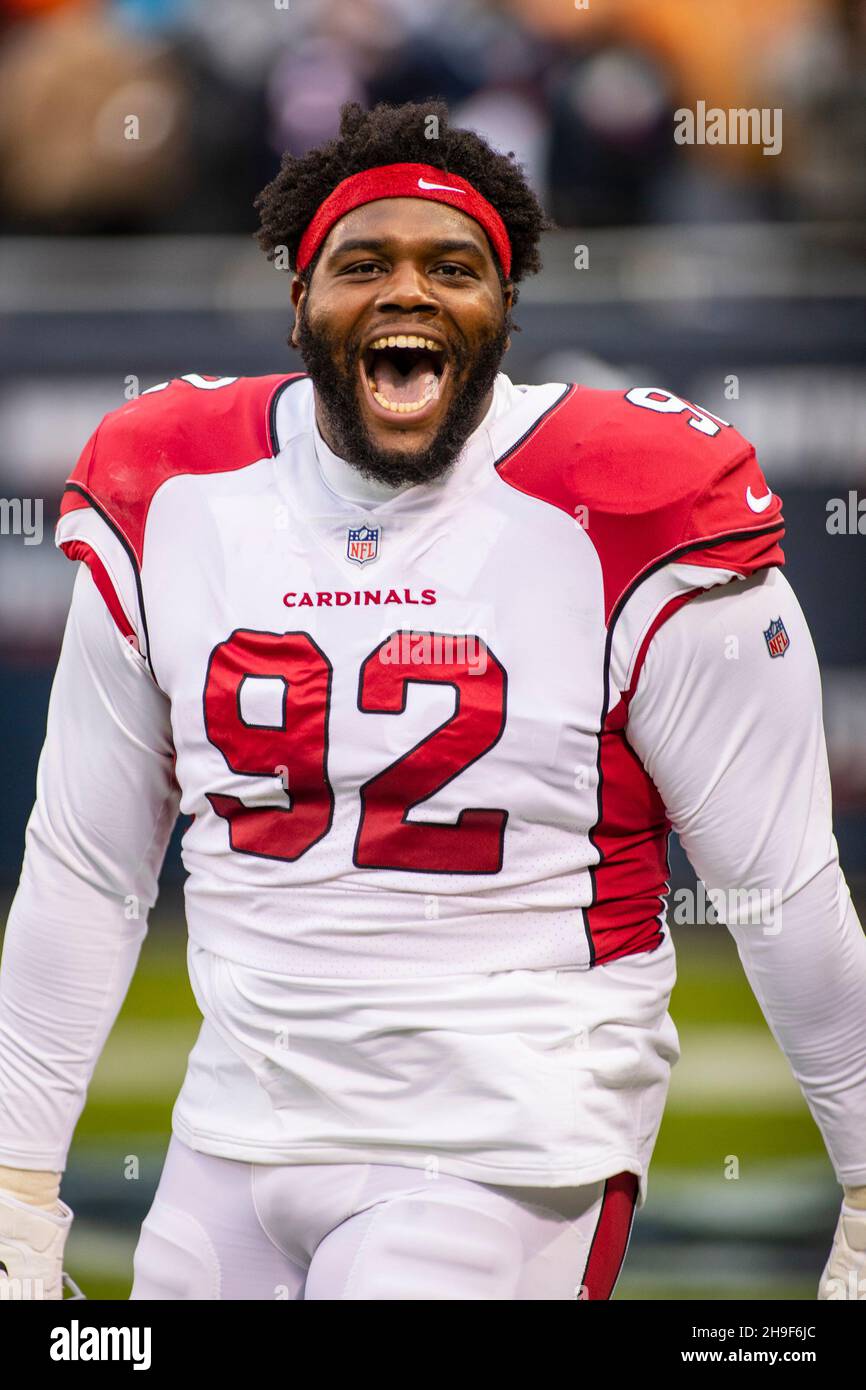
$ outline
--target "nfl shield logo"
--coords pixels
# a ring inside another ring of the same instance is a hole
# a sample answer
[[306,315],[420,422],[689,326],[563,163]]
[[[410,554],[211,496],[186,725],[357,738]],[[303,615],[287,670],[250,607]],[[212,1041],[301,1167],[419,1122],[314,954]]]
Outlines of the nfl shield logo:
[[783,656],[790,644],[789,638],[783,622],[780,617],[775,620],[771,620],[770,627],[763,633],[771,657]]
[[366,525],[356,528],[348,527],[346,558],[352,562],[362,566],[376,559],[379,551],[380,527],[371,528]]

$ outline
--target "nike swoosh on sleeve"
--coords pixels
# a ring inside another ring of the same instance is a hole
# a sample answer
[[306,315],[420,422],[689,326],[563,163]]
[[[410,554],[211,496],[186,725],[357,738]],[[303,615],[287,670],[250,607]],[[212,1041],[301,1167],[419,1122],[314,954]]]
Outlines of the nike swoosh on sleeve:
[[752,492],[751,488],[749,485],[746,490],[746,500],[749,507],[754,513],[761,513],[767,509],[771,502],[774,494],[770,491],[760,498],[756,498]]

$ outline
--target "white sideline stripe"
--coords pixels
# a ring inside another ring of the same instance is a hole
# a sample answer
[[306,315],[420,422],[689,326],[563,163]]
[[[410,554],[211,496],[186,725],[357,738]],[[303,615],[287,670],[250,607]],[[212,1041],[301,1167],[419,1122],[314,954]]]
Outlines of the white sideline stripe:
[[785,1113],[793,1113],[806,1108],[806,1104],[792,1075],[786,1059],[769,1032],[759,1028],[718,1026],[709,1028],[684,1028],[679,1030],[681,1059],[673,1069],[667,1109],[679,1113],[715,1110]]
[[88,1098],[125,1100],[134,1097],[164,1098],[170,1093],[174,1095],[182,1082],[188,1057],[200,1027],[200,1021],[194,1020],[189,1023],[131,1022],[116,1027],[101,1057],[88,1090]]
[[73,1223],[66,1248],[64,1265],[72,1274],[86,1295],[88,1278],[119,1278],[132,1276],[133,1255],[138,1237],[138,1227],[131,1227],[127,1230],[76,1219]]

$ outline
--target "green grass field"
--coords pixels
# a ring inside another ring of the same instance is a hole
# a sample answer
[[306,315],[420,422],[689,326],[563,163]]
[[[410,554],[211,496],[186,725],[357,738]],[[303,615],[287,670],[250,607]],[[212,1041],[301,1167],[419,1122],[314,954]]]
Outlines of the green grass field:
[[[815,1282],[834,1227],[839,1193],[817,1129],[750,992],[732,942],[723,928],[689,928],[676,931],[679,975],[671,1006],[682,1048],[650,1174],[648,1201],[637,1219],[629,1256],[615,1296],[621,1299],[814,1299]],[[132,1284],[132,1250],[158,1178],[170,1131],[171,1110],[200,1021],[187,979],[182,921],[173,905],[157,909],[129,995],[97,1068],[71,1152],[62,1192],[77,1213],[67,1253],[67,1267],[90,1298],[126,1299]]]

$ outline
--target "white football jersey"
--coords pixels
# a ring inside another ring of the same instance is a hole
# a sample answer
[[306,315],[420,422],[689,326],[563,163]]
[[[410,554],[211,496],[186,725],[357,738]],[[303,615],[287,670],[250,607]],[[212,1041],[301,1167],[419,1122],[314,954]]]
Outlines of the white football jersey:
[[628,709],[650,641],[667,618],[696,594],[781,563],[779,503],[763,482],[750,446],[724,423],[664,391],[599,392],[562,384],[516,386],[500,373],[490,409],[446,478],[396,492],[360,482],[326,447],[316,427],[312,384],[305,375],[244,380],[189,377],[154,389],[105,419],[70,477],[56,541],[72,559],[85,559],[118,627],[167,699],[180,809],[194,819],[183,837],[190,977],[205,1020],[173,1116],[174,1131],[193,1148],[259,1162],[406,1162],[492,1182],[577,1186],[628,1168],[645,1180],[678,1042],[667,1008],[676,968],[664,917],[669,823],[659,794],[625,738]]

